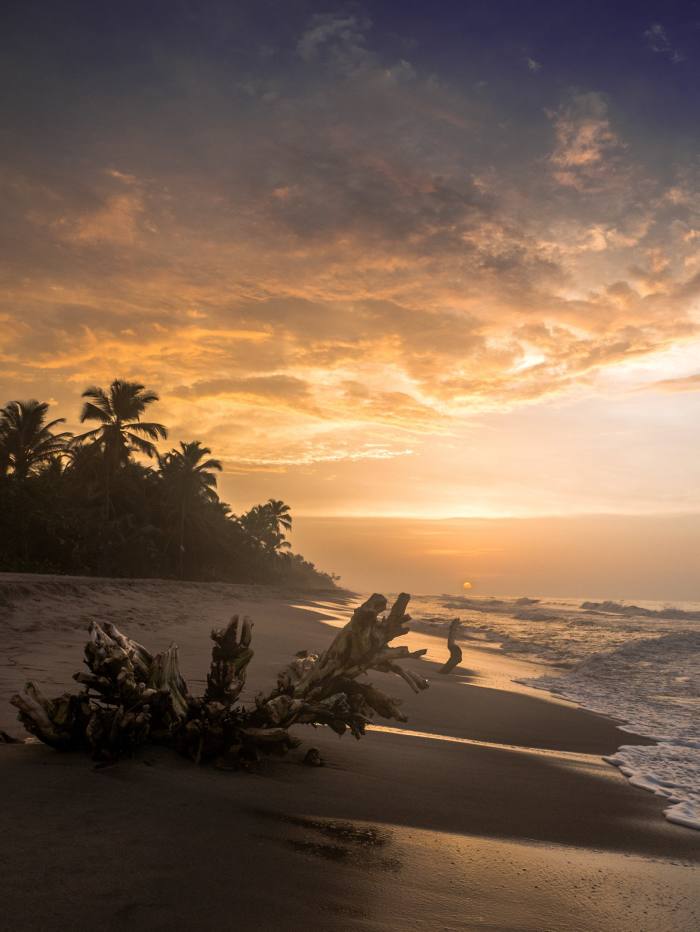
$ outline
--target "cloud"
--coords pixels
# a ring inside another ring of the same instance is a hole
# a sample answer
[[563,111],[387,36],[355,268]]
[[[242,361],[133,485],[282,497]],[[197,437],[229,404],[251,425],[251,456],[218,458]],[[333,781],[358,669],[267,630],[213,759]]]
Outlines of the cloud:
[[56,224],[60,234],[67,239],[87,244],[109,243],[128,246],[134,244],[138,234],[138,221],[143,212],[143,205],[138,195],[123,194],[109,197],[104,204],[94,212],[73,218],[63,216]]
[[250,457],[224,458],[224,471],[246,473],[265,469],[283,470],[290,467],[300,467],[343,462],[358,462],[368,460],[388,460],[412,455],[413,450],[409,448],[391,448],[378,443],[367,443],[354,446],[333,441],[329,444],[317,443],[305,443],[302,448],[282,449],[263,456],[257,454]]
[[608,114],[608,105],[603,95],[596,92],[575,94],[569,102],[549,114],[555,130],[556,146],[550,157],[555,179],[562,185],[584,190],[599,187],[608,180],[615,158],[625,146],[612,129]]
[[243,378],[227,378],[197,381],[191,385],[172,389],[176,397],[201,399],[216,397],[236,396],[280,399],[295,404],[309,397],[309,384],[303,380],[295,377],[282,375],[271,375],[267,376],[254,376]]
[[658,23],[653,23],[645,30],[644,34],[648,47],[654,52],[663,55],[669,59],[672,63],[676,64],[685,60],[685,56],[677,49],[672,46],[666,30],[662,24]]
[[[404,57],[381,51],[365,18],[355,13],[319,15],[273,56],[257,55],[234,72],[189,68],[179,59],[158,61],[175,96],[154,107],[140,86],[128,96],[128,134],[123,117],[105,106],[98,129],[85,122],[80,168],[48,151],[29,162],[16,153],[3,177],[0,237],[5,254],[0,350],[5,394],[50,391],[70,413],[82,386],[119,376],[139,378],[160,390],[162,414],[176,436],[201,437],[238,472],[307,467],[322,463],[406,457],[436,437],[448,438],[474,416],[593,390],[599,373],[684,340],[696,325],[691,308],[698,290],[697,240],[700,218],[695,168],[686,164],[659,177],[634,161],[634,150],[613,124],[608,98],[592,90],[563,94],[559,104],[525,132],[517,114],[504,115],[471,88],[455,87]],[[57,153],[74,149],[58,138]]]
[[647,387],[651,390],[655,390],[672,393],[679,392],[687,392],[700,391],[700,373],[696,373],[688,376],[676,378],[661,380],[651,383]]
[[371,22],[366,18],[353,15],[342,15],[334,13],[321,13],[313,16],[297,43],[297,52],[304,61],[309,62],[322,58],[331,63],[341,73],[352,74],[369,62],[370,54],[367,47],[365,33],[371,26]]

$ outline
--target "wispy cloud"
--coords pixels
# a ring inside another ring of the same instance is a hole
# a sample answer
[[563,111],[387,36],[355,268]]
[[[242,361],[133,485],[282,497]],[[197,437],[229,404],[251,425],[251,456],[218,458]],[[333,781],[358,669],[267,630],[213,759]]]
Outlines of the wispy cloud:
[[366,32],[371,28],[371,22],[367,17],[350,14],[322,13],[313,16],[297,43],[297,52],[304,61],[309,62],[320,59],[330,62],[339,71],[346,74],[351,74],[369,63],[372,57],[367,46]]
[[685,60],[683,53],[672,45],[666,30],[664,26],[658,22],[652,24],[645,30],[644,34],[648,47],[654,52],[663,55],[669,59],[672,63],[677,64]]
[[700,391],[700,372],[687,376],[662,380],[651,383],[646,387],[649,389],[667,392],[689,392]]
[[575,94],[571,100],[550,114],[556,135],[556,146],[550,158],[556,180],[563,185],[581,189],[599,186],[608,179],[615,163],[615,159],[625,145],[613,130],[609,118],[607,101],[602,94],[595,92]]

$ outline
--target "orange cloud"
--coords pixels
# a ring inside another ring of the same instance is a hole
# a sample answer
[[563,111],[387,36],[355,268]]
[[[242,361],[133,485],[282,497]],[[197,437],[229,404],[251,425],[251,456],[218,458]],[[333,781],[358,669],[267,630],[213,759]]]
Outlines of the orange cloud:
[[657,390],[667,392],[689,392],[700,391],[700,373],[696,373],[688,376],[670,379],[661,380],[651,383],[647,388]]
[[0,337],[3,396],[53,393],[65,414],[77,409],[76,394],[84,384],[134,376],[159,389],[174,436],[204,438],[238,475],[365,461],[380,471],[382,461],[410,462],[441,442],[446,464],[456,454],[448,448],[486,416],[597,395],[599,375],[683,342],[697,330],[699,200],[694,165],[679,166],[670,180],[645,169],[615,123],[613,106],[597,91],[563,95],[559,106],[541,117],[536,147],[520,148],[522,125],[498,119],[473,88],[454,88],[408,61],[387,59],[373,49],[368,25],[360,15],[315,16],[295,42],[296,81],[286,82],[262,59],[261,72],[231,83],[224,103],[218,82],[173,66],[172,78],[182,93],[181,109],[134,111],[130,134],[106,112],[99,142],[77,170],[47,156],[38,168],[17,158],[4,177],[2,231],[7,245]]

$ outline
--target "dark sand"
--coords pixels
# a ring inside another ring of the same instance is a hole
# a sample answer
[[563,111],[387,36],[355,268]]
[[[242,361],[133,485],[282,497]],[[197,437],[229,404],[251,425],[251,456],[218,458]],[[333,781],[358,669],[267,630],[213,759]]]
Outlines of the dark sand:
[[[432,664],[419,662],[433,683],[427,694],[405,697],[410,729],[474,743],[373,732],[360,741],[302,728],[299,735],[321,748],[328,766],[316,770],[299,765],[303,750],[266,764],[260,774],[225,773],[195,766],[160,749],[110,768],[95,770],[86,758],[61,755],[38,745],[0,747],[0,838],[0,928],[11,930],[173,929],[340,930],[458,929],[689,932],[700,927],[700,834],[664,821],[662,800],[631,786],[599,757],[634,739],[605,718],[525,693],[481,687],[496,657],[491,650],[465,652],[466,675],[438,677]],[[186,677],[202,681],[208,658],[207,630],[235,610],[249,613],[256,621],[250,692],[270,683],[277,669],[299,648],[323,648],[334,632],[287,595],[223,586],[0,578],[0,591],[10,603],[0,615],[5,647],[0,664],[0,728],[18,731],[5,699],[28,675],[61,691],[78,665],[86,621],[91,617],[113,620],[154,650],[178,641]],[[406,685],[395,679],[390,691],[406,696]]]

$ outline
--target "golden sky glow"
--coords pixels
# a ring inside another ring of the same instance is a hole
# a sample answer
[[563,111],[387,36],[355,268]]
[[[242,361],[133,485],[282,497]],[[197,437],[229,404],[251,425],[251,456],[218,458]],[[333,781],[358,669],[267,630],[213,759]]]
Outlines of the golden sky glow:
[[[449,593],[481,598],[493,595],[515,596],[676,601],[685,599],[698,605],[698,554],[700,550],[700,522],[696,516],[610,516],[602,515],[559,518],[485,519],[309,518],[300,518],[293,534],[294,545],[316,562],[335,568],[345,584],[362,591],[411,589],[414,593]],[[472,590],[463,589],[465,574],[472,584]]]
[[237,510],[271,494],[289,501],[296,513],[438,516],[685,512],[698,511],[700,383],[700,205],[695,148],[678,146],[671,159],[654,147],[655,128],[594,79],[544,84],[553,70],[531,58],[512,59],[520,81],[532,82],[527,115],[486,74],[458,77],[406,41],[399,53],[367,15],[343,13],[290,20],[286,35],[236,58],[185,51],[174,40],[153,47],[146,63],[96,66],[89,97],[60,51],[22,49],[8,66],[21,76],[14,135],[3,164],[3,295],[0,310],[0,397],[49,399],[75,429],[81,389],[119,377],[143,381],[163,396],[153,415],[171,427],[171,440],[201,438],[224,462],[223,495]]

